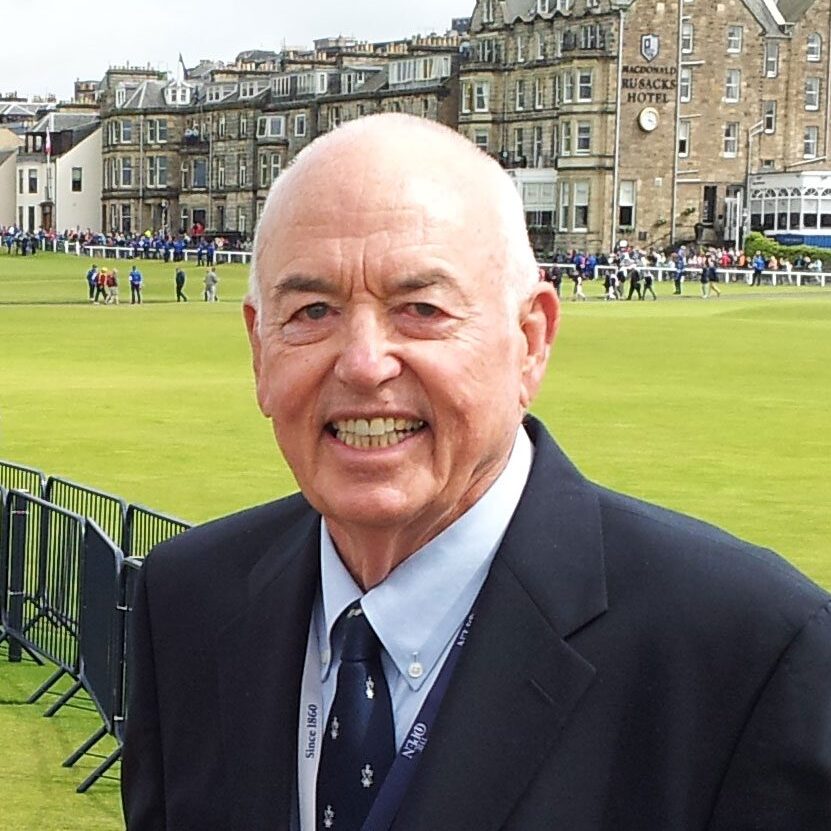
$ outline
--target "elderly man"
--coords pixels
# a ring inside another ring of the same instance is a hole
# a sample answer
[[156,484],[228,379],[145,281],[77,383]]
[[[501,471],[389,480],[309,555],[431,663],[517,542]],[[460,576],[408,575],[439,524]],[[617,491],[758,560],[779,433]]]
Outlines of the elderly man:
[[510,831],[825,829],[831,828],[831,618],[828,595],[778,558],[701,523],[604,490],[584,480],[527,410],[545,372],[559,313],[554,289],[537,275],[516,190],[497,164],[453,132],[419,119],[388,114],[355,121],[312,143],[272,187],[257,235],[251,290],[245,306],[258,398],[302,493],[195,529],[156,549],[144,565],[132,615],[131,692],[122,781],[128,829],[184,831],[359,829]]

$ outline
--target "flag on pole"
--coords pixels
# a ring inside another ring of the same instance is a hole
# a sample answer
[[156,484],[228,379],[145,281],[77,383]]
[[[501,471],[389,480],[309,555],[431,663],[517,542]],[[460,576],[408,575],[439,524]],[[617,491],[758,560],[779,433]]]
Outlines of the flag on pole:
[[51,133],[48,125],[47,125],[45,141],[45,151],[47,158],[48,162],[51,158],[52,148],[51,137]]

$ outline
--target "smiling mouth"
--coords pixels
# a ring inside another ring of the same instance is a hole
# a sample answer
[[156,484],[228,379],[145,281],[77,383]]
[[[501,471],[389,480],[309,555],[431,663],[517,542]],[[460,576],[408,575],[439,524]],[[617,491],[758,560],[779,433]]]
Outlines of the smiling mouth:
[[369,419],[361,418],[334,421],[328,424],[327,429],[329,433],[348,446],[360,449],[382,448],[396,445],[424,428],[426,423],[422,420],[386,417],[377,417]]

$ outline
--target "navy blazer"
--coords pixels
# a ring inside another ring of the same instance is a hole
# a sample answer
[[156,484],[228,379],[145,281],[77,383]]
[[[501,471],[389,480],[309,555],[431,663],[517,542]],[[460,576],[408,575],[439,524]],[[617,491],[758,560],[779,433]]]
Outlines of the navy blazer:
[[[690,518],[603,489],[583,479],[538,422],[526,420],[536,451],[530,478],[485,583],[472,630],[418,771],[393,826],[396,831],[541,831],[742,831],[746,829],[831,830],[831,597],[779,557]],[[122,770],[125,814],[130,831],[282,831],[289,828],[295,800],[299,693],[311,609],[319,578],[319,517],[299,494],[195,528],[155,549],[143,567],[132,615],[129,714]]]

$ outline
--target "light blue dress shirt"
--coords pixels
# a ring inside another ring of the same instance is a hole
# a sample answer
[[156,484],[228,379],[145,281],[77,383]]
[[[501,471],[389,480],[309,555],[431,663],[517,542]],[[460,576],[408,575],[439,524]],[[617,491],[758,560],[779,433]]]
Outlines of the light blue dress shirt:
[[364,594],[342,563],[323,520],[321,531],[321,590],[314,607],[311,626],[317,640],[323,711],[322,724],[326,723],[335,692],[340,645],[331,641],[332,630],[341,613],[358,599],[384,648],[382,659],[390,692],[395,723],[396,745],[400,747],[438,675],[454,641],[483,584],[526,483],[533,458],[533,447],[524,429],[519,429],[507,466],[483,496],[460,518],[394,569],[382,582]]

